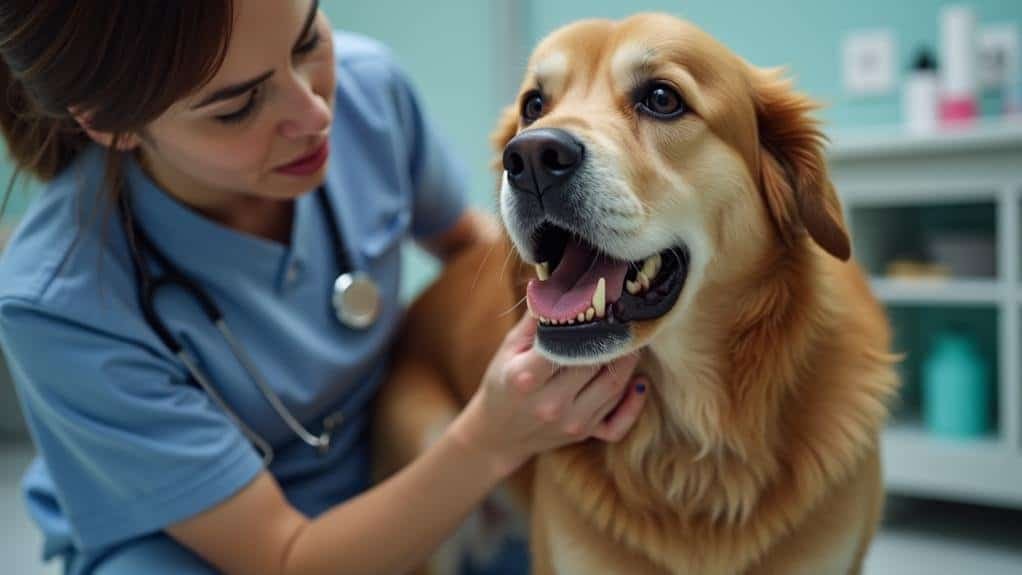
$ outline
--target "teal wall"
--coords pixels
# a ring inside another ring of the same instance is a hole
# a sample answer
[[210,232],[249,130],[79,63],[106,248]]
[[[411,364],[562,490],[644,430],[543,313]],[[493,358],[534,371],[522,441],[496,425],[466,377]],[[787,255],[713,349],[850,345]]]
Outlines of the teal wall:
[[[664,11],[686,18],[707,31],[753,64],[764,66],[788,65],[799,87],[826,104],[822,117],[835,129],[900,122],[900,101],[897,89],[887,96],[856,99],[842,93],[841,44],[845,32],[858,29],[888,28],[894,33],[897,50],[896,67],[900,74],[908,65],[918,45],[927,45],[939,53],[939,9],[950,2],[945,0],[563,0],[550,1],[528,0],[527,36],[533,43],[561,25],[583,17],[621,18],[639,11]],[[973,7],[979,23],[1013,22],[1022,26],[1022,0],[970,0],[962,2]]]

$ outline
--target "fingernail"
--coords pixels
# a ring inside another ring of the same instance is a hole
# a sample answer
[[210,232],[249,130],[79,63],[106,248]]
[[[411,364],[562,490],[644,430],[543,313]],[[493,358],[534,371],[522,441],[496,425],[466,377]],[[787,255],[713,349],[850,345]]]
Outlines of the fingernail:
[[646,389],[646,387],[645,383],[637,383],[635,387],[637,393],[641,394],[645,393]]

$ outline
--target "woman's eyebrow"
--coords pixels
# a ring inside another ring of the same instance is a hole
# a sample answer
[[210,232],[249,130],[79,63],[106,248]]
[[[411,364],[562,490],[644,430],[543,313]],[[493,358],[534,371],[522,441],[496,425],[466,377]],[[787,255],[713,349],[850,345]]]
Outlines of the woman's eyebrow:
[[[261,74],[257,77],[219,89],[212,93],[197,104],[191,108],[195,110],[213,104],[213,103],[234,98],[243,94],[260,84],[272,76],[275,71],[271,70]],[[319,0],[313,0],[309,13],[306,18],[301,31],[294,45],[293,50],[297,48],[312,26],[318,11]]]
[[319,0],[313,0],[310,11],[306,18],[306,20],[299,35],[298,36],[292,49],[296,50],[299,46],[313,24],[318,13]]
[[274,70],[270,70],[255,78],[236,84],[224,87],[214,92],[192,107],[193,111],[217,102],[234,98],[247,92],[263,82],[274,74]]

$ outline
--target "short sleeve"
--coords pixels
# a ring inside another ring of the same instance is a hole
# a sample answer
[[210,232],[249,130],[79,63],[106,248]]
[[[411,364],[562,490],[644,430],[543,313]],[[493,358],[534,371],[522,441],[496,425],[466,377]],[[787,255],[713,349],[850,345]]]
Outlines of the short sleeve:
[[408,165],[413,197],[412,233],[417,240],[427,239],[445,231],[454,225],[465,209],[467,193],[467,175],[463,164],[459,161],[446,140],[428,118],[413,87],[406,74],[399,67],[393,66],[399,118],[409,153]]
[[31,433],[53,479],[61,507],[71,523],[79,548],[93,549],[155,531],[196,514],[228,498],[252,480],[263,467],[258,453],[209,398],[188,383],[185,369],[128,337],[83,325],[19,299],[0,300],[0,338]]

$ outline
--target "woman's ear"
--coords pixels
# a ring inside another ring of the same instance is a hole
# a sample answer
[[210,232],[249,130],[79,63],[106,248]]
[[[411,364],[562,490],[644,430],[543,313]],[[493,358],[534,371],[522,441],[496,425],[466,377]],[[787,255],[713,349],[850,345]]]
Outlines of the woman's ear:
[[88,136],[95,142],[106,148],[113,148],[119,151],[132,151],[140,145],[140,139],[135,133],[116,133],[97,130],[91,127],[88,114],[82,112],[70,107],[69,111],[75,121]]
[[760,184],[766,205],[784,241],[791,246],[803,229],[826,251],[838,259],[847,260],[852,253],[839,199],[829,177],[823,148],[825,137],[812,113],[819,107],[812,100],[792,89],[790,81],[783,78],[780,69],[762,70],[750,66],[749,71],[758,128]]

